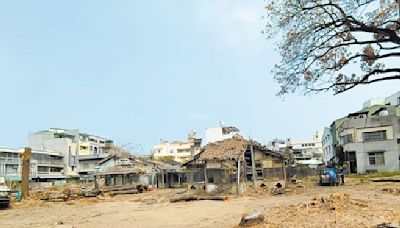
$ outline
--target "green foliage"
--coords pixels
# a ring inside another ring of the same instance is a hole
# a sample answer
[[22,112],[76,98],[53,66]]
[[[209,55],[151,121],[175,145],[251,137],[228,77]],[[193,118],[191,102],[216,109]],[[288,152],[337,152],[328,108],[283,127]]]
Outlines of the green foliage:
[[400,176],[400,171],[383,171],[385,172],[380,172],[368,174],[349,174],[346,176],[350,178],[361,179],[380,178],[388,177],[399,176]]
[[275,66],[274,75],[281,87],[279,95],[296,92],[311,93],[332,90],[336,93],[341,93],[361,84],[367,84],[384,80],[400,79],[400,69],[397,63],[400,56],[400,15],[399,4],[392,0],[343,0],[339,1],[325,0],[272,0],[266,7],[267,12],[265,17],[266,23],[265,35],[269,38],[276,36],[283,38],[278,47],[282,59],[280,63]]
[[74,179],[67,179],[67,183],[68,185],[75,184],[76,184],[76,180]]
[[166,156],[168,157],[160,157],[156,159],[162,161],[166,162],[170,161],[174,161],[174,157],[170,156]]

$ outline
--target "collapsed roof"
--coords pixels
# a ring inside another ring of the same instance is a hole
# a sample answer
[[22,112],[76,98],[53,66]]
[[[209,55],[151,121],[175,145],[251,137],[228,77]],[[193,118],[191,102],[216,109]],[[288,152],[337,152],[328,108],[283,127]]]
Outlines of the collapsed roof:
[[244,154],[248,148],[248,147],[252,146],[257,149],[274,156],[283,157],[281,153],[271,151],[264,146],[257,142],[234,137],[234,138],[224,140],[208,144],[193,160],[235,160],[244,158]]

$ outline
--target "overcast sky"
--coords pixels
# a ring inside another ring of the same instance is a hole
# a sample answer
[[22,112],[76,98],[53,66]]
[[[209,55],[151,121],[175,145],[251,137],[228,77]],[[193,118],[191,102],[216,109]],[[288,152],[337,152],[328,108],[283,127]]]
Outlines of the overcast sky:
[[335,119],[362,108],[362,103],[372,97],[384,97],[400,90],[400,81],[395,81],[357,88],[342,95],[334,96],[328,93],[305,97],[298,95],[289,95],[283,99],[275,95],[280,87],[272,78],[270,71],[279,60],[272,41],[265,40],[261,33],[264,24],[261,19],[265,2],[261,0],[210,0],[186,1],[179,0],[140,1],[128,0],[111,1],[105,0],[77,1],[2,1],[0,9],[0,146],[23,147],[29,133],[53,127],[75,129],[113,139],[118,144],[132,143],[139,152],[148,153],[159,140],[184,140],[192,128],[204,137],[205,128],[217,126],[220,121],[237,127],[246,135],[263,142],[276,137],[303,139],[311,138],[315,131],[329,125]]

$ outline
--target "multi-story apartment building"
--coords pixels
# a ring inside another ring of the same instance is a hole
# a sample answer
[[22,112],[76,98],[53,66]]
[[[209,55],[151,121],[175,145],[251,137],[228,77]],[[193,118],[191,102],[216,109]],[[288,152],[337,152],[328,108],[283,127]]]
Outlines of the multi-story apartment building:
[[[54,151],[48,150],[32,149],[31,159],[30,166],[30,179],[33,180],[43,182],[61,181],[66,179],[66,176],[64,174],[64,168],[63,155],[60,153]],[[8,180],[20,181],[21,179],[22,164],[21,162],[20,155],[24,149],[17,149],[2,147],[0,147],[0,176],[4,176]]]
[[349,114],[344,122],[337,129],[339,138],[340,152],[343,153],[342,158],[348,165],[351,173],[365,173],[379,171],[394,171],[400,169],[399,157],[400,153],[400,106],[386,105],[375,105],[365,108],[359,112]]
[[240,132],[238,128],[231,126],[225,126],[225,125],[221,123],[219,127],[213,128],[207,128],[206,131],[206,144],[224,140],[233,138],[235,136],[243,137],[242,133]]
[[266,147],[271,150],[275,152],[279,152],[283,154],[287,148],[287,140],[286,140],[275,138],[274,140],[268,141]]
[[290,139],[292,138],[287,139],[287,147],[291,149],[293,153],[294,159],[296,163],[301,164],[307,165],[314,166],[321,164],[323,160],[322,136],[322,131],[316,131],[316,132],[312,139],[308,140],[300,140]]
[[[399,148],[400,144],[397,142],[397,147],[393,144],[396,140],[396,131],[398,131],[398,126],[396,129],[396,118],[398,119],[400,115],[400,91],[385,98],[373,98],[363,103],[363,109],[358,112],[350,114],[334,121],[329,128],[331,140],[324,140],[324,149],[329,147],[333,152],[333,157],[329,159],[332,164],[346,164],[352,173],[365,173],[370,171],[397,170],[394,165],[385,163],[392,163],[387,159],[393,159],[396,153],[391,151]],[[381,159],[384,150],[385,164],[378,165],[369,163],[369,156],[371,153],[371,162],[373,163],[374,150],[378,151],[378,155]],[[383,140],[378,139],[370,140],[368,135],[371,133],[373,135],[375,130],[381,132],[379,137]],[[364,140],[363,136],[368,137]]]
[[201,145],[202,139],[197,137],[196,132],[192,131],[188,136],[188,141],[174,141],[170,142],[162,140],[159,144],[153,147],[153,155],[155,159],[170,159],[179,162],[184,162],[189,160],[199,153],[201,149]]
[[334,161],[333,160],[335,156],[335,148],[333,143],[334,137],[333,138],[333,133],[330,127],[326,127],[325,126],[324,131],[322,138],[323,159],[323,160],[326,165],[334,164],[333,163]]
[[[28,146],[35,149],[48,149],[60,152],[63,155],[66,175],[70,177],[76,177],[80,174],[83,174],[96,171],[95,170],[97,162],[109,155],[113,144],[112,140],[106,138],[84,133],[79,132],[79,130],[73,130],[54,128],[51,129],[34,133],[28,136]],[[79,167],[77,165],[81,163]]]

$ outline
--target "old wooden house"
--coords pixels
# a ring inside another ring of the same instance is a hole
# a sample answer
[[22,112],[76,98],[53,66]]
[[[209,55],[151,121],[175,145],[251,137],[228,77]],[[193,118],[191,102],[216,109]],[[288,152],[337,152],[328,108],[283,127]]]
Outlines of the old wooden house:
[[187,169],[187,175],[188,187],[194,189],[204,189],[209,192],[221,190],[222,191],[233,191],[242,192],[246,190],[248,186],[258,187],[272,185],[278,181],[284,182],[284,159],[282,154],[269,150],[264,146],[256,142],[238,138],[229,139],[209,144],[204,149],[190,161],[184,164]]
[[138,185],[145,186],[149,188],[163,188],[180,187],[185,182],[186,176],[184,171],[180,165],[168,164],[162,162],[138,159],[131,159],[131,163],[122,163],[114,164],[96,173],[95,175],[100,188],[104,188],[116,186]]

